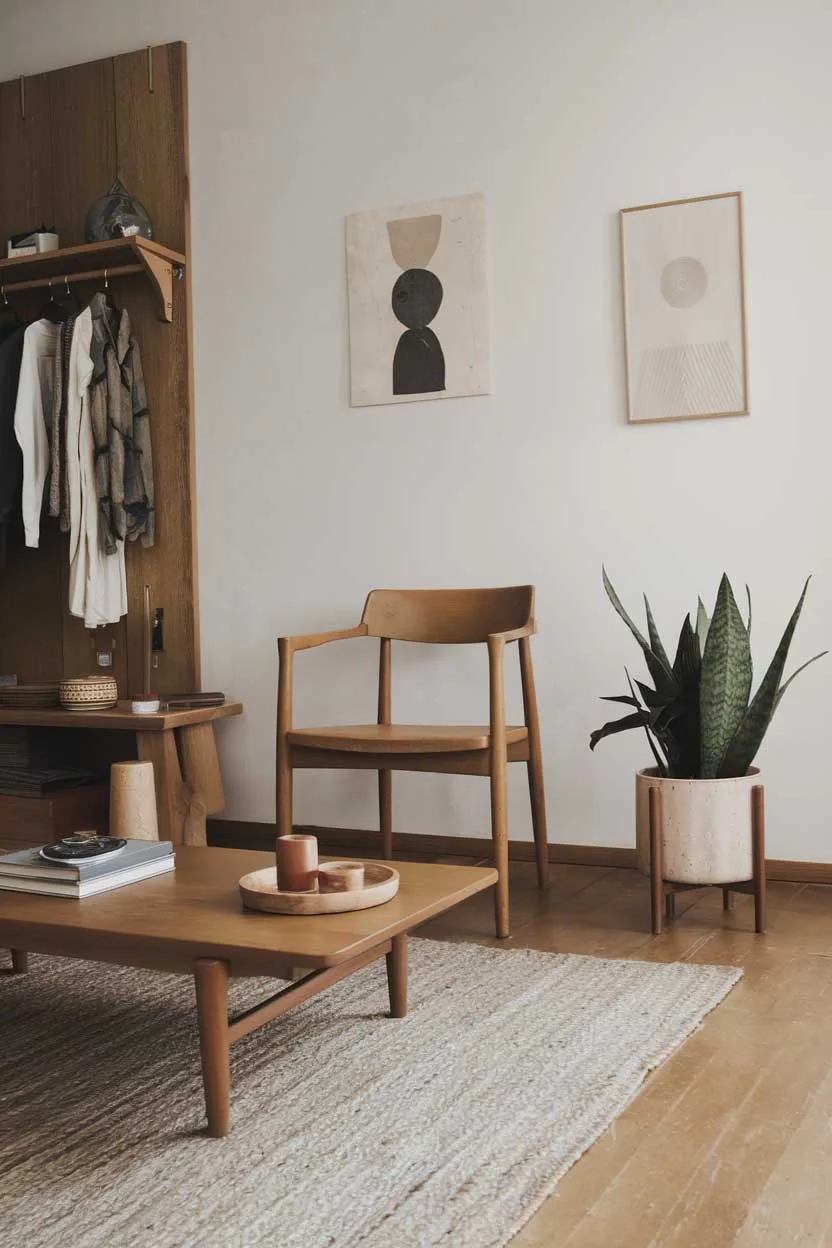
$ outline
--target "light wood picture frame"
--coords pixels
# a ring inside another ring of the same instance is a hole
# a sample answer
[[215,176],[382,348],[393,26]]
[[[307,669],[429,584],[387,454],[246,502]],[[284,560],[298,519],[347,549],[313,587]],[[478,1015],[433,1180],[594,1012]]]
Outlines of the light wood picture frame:
[[634,423],[749,415],[749,405],[743,241],[742,192],[731,192],[626,208],[619,212],[621,283],[623,307],[625,369],[628,422]]

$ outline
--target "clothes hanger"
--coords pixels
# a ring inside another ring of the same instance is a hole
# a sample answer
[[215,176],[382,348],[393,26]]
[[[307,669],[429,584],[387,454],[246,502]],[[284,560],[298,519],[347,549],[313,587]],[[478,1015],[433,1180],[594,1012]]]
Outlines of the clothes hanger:
[[0,297],[2,297],[2,308],[0,308],[0,326],[7,331],[9,331],[22,323],[15,309],[11,306],[6,291],[4,284],[0,288]]

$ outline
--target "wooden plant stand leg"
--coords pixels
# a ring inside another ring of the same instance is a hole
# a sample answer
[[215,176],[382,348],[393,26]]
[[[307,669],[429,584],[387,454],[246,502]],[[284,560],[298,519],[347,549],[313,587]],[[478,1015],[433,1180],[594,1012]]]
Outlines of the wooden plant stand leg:
[[727,912],[735,910],[735,901],[733,891],[728,887],[722,887],[723,911]]
[[752,855],[755,913],[755,932],[759,934],[766,930],[767,914],[765,847],[765,821],[764,788],[761,784],[752,788]]
[[388,984],[391,1018],[404,1018],[407,1013],[407,974],[408,938],[406,933],[392,937],[391,950],[386,956]]
[[227,1008],[228,967],[226,963],[213,959],[199,959],[195,964],[195,983],[205,1101],[209,1135],[216,1138],[226,1136],[229,1130],[230,1072],[229,1055],[230,1043]]
[[661,793],[658,787],[653,786],[648,789],[649,812],[651,913],[652,934],[660,935],[663,929],[662,914],[664,888],[663,883],[662,845],[661,841],[662,823]]
[[676,897],[675,893],[667,892],[664,898],[665,919],[669,921],[675,919],[676,915]]
[[21,950],[11,950],[12,962],[12,969],[14,973],[23,973],[27,972],[29,968],[28,957],[28,953]]

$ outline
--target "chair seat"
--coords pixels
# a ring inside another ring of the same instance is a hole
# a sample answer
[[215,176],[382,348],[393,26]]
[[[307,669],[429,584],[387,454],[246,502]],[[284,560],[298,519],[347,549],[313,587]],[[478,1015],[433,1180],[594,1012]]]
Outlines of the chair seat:
[[[286,737],[290,745],[306,748],[374,753],[434,753],[469,751],[489,749],[490,726],[448,725],[392,725],[362,724],[290,730]],[[507,745],[526,740],[528,733],[525,726],[506,728]]]

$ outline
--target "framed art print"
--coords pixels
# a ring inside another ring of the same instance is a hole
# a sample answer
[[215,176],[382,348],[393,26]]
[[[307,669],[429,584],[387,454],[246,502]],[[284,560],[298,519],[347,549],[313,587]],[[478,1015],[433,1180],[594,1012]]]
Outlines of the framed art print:
[[635,423],[749,414],[748,397],[741,193],[736,192],[624,209],[619,213],[628,421]]
[[490,391],[489,326],[485,246],[485,208],[482,194],[470,195],[354,214],[346,219],[346,239],[350,343],[351,406],[361,406],[485,394]]

